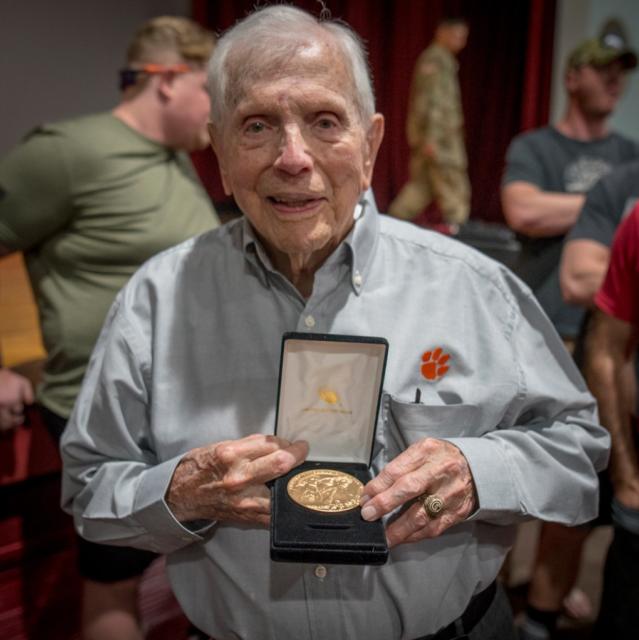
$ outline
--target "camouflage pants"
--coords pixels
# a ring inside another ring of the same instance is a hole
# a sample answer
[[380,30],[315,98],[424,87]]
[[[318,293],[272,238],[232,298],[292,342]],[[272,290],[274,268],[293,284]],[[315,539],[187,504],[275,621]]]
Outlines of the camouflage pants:
[[421,156],[413,155],[410,162],[410,179],[390,205],[388,213],[395,217],[406,220],[412,220],[435,199],[446,222],[462,224],[466,222],[469,216],[471,188],[465,168],[437,164],[431,160]]

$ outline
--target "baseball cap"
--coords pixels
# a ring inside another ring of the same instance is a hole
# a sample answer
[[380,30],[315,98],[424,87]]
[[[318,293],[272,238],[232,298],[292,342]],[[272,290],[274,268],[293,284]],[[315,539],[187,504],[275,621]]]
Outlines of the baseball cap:
[[608,33],[601,39],[590,39],[583,42],[574,49],[568,59],[568,68],[578,68],[586,65],[599,66],[603,66],[618,60],[622,63],[625,69],[634,69],[637,65],[637,55],[634,51],[627,47],[624,41],[613,33]]

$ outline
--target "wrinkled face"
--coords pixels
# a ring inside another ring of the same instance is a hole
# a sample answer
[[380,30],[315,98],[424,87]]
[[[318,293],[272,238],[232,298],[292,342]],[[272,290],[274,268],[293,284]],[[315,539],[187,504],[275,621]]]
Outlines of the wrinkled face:
[[584,114],[594,117],[605,117],[613,112],[622,94],[625,80],[625,70],[621,62],[616,61],[607,65],[596,67],[588,65],[576,70],[569,70],[567,76],[567,84],[569,92],[574,96]]
[[329,255],[353,226],[353,213],[361,192],[369,187],[375,158],[383,133],[383,117],[377,113],[364,127],[354,101],[352,82],[341,53],[333,42],[320,42],[298,52],[293,60],[271,77],[261,77],[243,89],[236,109],[228,115],[222,131],[212,130],[213,144],[219,159],[225,191],[234,196],[239,207],[269,247],[290,255]]
[[210,101],[206,88],[206,70],[194,70],[189,72],[175,74],[171,81],[166,114],[167,131],[172,147],[189,151],[206,148],[209,144],[207,125],[209,117]]

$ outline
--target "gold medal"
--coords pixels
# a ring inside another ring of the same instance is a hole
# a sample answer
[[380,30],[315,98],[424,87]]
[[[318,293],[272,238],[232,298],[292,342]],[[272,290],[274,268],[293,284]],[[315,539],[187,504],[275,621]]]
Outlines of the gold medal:
[[299,473],[290,480],[287,486],[288,494],[294,501],[302,506],[316,511],[336,513],[348,511],[359,507],[359,501],[364,485],[356,478],[350,475],[336,470],[318,469]]

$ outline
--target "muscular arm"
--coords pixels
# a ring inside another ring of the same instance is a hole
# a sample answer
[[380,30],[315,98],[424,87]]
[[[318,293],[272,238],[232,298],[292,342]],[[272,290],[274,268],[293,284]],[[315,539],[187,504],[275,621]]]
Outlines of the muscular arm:
[[595,295],[603,283],[610,259],[610,248],[596,241],[588,239],[576,239],[568,242],[563,249],[560,270],[560,284],[564,300],[570,304],[586,307],[592,306]]
[[521,181],[513,181],[502,188],[502,206],[508,225],[516,231],[532,237],[548,237],[566,233],[576,221],[585,200],[585,196],[578,194],[567,194],[544,191],[532,183]]
[[634,355],[636,350],[637,332],[631,324],[615,318],[597,309],[594,315],[587,343],[587,358],[585,374],[589,386],[598,401],[601,421],[611,434],[612,446],[610,465],[611,476],[616,497],[622,503],[634,509],[639,509],[639,463],[632,433],[632,419],[636,398],[636,376],[634,368]]

